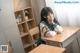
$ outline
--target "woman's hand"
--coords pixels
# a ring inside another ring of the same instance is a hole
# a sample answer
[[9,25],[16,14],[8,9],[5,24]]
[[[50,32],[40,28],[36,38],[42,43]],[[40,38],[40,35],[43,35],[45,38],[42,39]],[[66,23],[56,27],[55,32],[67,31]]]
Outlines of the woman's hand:
[[46,35],[47,36],[55,36],[57,33],[54,31],[48,31]]
[[62,33],[63,32],[63,28],[60,26],[58,24],[54,30],[58,33]]

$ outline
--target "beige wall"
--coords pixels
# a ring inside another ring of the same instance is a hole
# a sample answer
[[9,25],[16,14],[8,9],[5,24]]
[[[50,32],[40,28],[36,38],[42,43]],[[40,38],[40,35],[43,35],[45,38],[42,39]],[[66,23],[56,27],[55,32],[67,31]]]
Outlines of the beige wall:
[[32,0],[32,4],[35,16],[37,24],[40,22],[40,14],[41,10],[45,5],[46,7],[45,3],[45,0]]
[[11,42],[13,50],[13,53],[24,53],[23,45],[22,44],[20,36],[16,22],[13,11],[13,0],[0,0],[0,9],[1,7],[0,16],[0,44],[5,44],[9,41],[8,40]]

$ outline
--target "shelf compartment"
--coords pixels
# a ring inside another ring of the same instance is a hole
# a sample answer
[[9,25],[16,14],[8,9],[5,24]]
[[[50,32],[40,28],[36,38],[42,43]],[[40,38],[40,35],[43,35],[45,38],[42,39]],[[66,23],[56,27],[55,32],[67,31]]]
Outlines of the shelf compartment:
[[25,9],[24,11],[25,17],[24,16],[25,20],[30,19],[32,19],[33,15],[32,14],[32,9],[30,7],[29,9]]
[[34,20],[27,22],[28,24],[29,30],[35,27],[36,27],[36,25],[34,21]]
[[22,37],[22,42],[24,47],[30,46],[28,45],[30,44],[31,45],[33,42],[30,35],[29,34],[26,36]]
[[16,11],[15,14],[16,22],[19,23],[24,21],[23,11],[22,10],[20,11]]
[[19,25],[18,26],[19,30],[21,35],[28,32],[27,29],[26,23],[24,23]]

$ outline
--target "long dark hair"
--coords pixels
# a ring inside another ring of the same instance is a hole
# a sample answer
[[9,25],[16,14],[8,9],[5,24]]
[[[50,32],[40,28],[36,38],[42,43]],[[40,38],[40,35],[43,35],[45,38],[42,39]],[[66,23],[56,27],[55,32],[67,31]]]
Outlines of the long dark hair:
[[[47,18],[47,16],[50,14],[48,13],[52,13],[54,15],[53,11],[52,10],[50,7],[44,7],[41,11],[41,21],[39,22],[42,22],[43,21],[48,23]],[[58,24],[60,23],[56,20],[56,19],[55,17],[53,21]]]

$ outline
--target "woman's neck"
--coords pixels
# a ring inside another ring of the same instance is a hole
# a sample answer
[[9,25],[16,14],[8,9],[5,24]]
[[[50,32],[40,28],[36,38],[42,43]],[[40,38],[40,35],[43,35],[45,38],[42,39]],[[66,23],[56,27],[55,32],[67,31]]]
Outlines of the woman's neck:
[[50,25],[50,23],[53,23],[53,21],[48,21]]

